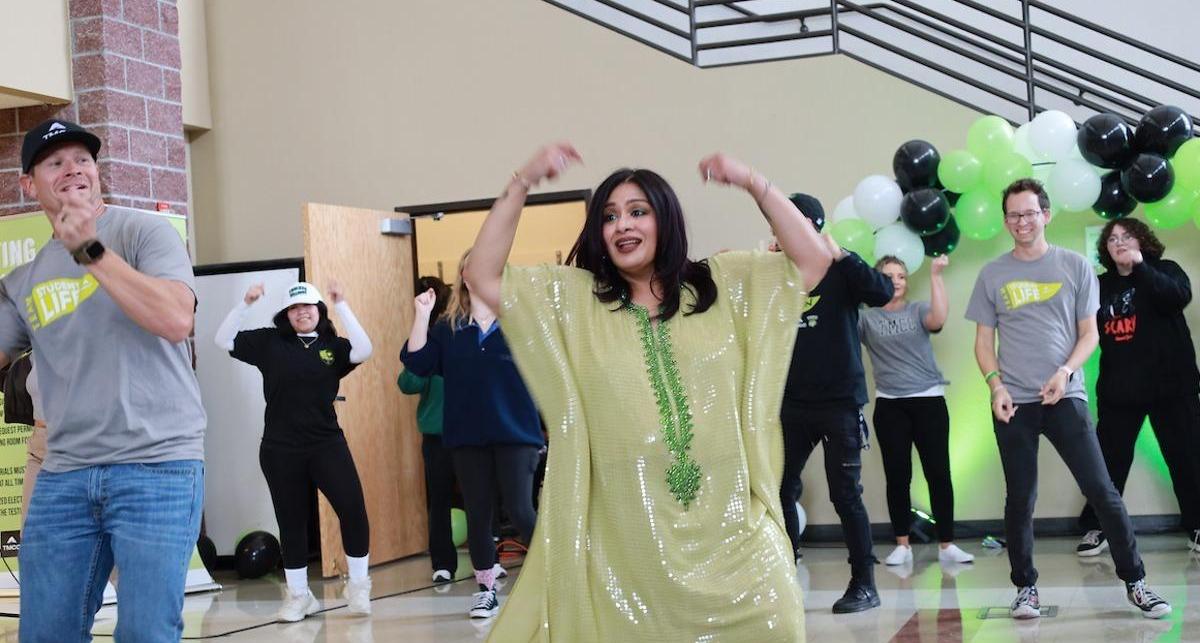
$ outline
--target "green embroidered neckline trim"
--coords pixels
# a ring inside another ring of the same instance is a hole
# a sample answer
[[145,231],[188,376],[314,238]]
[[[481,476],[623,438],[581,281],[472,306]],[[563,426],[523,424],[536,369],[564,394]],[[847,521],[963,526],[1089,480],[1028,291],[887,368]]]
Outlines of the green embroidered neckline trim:
[[680,379],[678,367],[673,354],[668,328],[665,321],[653,326],[646,308],[633,304],[625,305],[637,322],[650,382],[654,392],[659,412],[660,425],[665,442],[674,459],[666,473],[666,481],[672,494],[686,509],[696,497],[700,486],[701,476],[700,468],[689,452],[693,437],[693,419],[687,397]]

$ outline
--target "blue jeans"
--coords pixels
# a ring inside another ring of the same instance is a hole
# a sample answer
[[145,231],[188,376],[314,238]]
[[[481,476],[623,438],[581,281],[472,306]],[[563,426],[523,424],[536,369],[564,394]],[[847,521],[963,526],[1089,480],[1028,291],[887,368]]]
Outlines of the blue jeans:
[[24,526],[20,555],[20,642],[25,643],[90,641],[94,615],[101,605],[105,584],[114,565],[120,570],[117,592],[118,619],[114,638],[119,641],[178,641],[183,633],[182,606],[187,569],[198,535],[202,509],[204,465],[196,459],[160,463],[100,465],[63,473],[43,471],[38,476]]

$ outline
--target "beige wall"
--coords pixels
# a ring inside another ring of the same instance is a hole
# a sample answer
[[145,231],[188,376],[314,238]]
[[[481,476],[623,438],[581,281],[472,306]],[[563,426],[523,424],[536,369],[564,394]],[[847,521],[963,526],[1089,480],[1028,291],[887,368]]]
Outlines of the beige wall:
[[185,129],[209,129],[212,125],[212,121],[208,80],[208,57],[205,12],[205,4],[203,0],[178,0],[179,28],[179,37],[181,57],[182,116]]
[[64,103],[72,100],[71,61],[67,0],[7,0],[3,5],[3,18],[0,22],[0,75],[0,108],[51,103]]
[[[752,248],[769,233],[749,198],[732,190],[703,186],[694,167],[702,155],[720,149],[748,160],[785,189],[810,191],[831,207],[867,173],[889,173],[894,148],[909,138],[926,138],[944,151],[962,146],[974,112],[841,57],[700,70],[540,1],[359,0],[352,2],[208,0],[207,14],[213,129],[193,139],[193,162],[198,255],[201,263],[295,256],[301,253],[300,203],[311,201],[377,208],[494,196],[513,169],[544,141],[565,138],[577,144],[587,163],[546,189],[590,189],[614,167],[643,164],[659,171],[677,188],[688,212],[694,257],[722,248]],[[959,519],[1001,518],[1003,485],[983,387],[970,354],[974,329],[960,317],[974,277],[984,260],[1005,250],[1002,238],[994,243],[965,242],[950,268],[952,324],[934,341],[938,356],[953,385],[953,443]],[[1082,502],[1063,466],[1046,444],[1038,516],[1074,516]],[[1130,482],[1128,498],[1134,513],[1174,512],[1174,499],[1165,484],[1140,470]],[[807,469],[805,501],[812,523],[834,523],[818,455]],[[1166,239],[1171,251],[1193,275],[1200,275],[1200,236],[1191,225]],[[873,521],[886,521],[879,450],[869,450],[864,480]],[[1076,250],[1082,245],[1082,222],[1056,221],[1055,240]],[[1200,328],[1194,309],[1189,322]]]

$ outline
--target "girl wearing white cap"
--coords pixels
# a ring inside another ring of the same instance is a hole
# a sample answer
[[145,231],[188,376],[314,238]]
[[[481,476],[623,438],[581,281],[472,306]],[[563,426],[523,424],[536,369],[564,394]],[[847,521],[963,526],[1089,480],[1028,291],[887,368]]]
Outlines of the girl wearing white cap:
[[238,331],[249,307],[264,294],[263,284],[253,285],[220,326],[214,339],[218,347],[261,371],[266,402],[265,423],[259,461],[271,495],[279,528],[288,592],[278,617],[283,621],[299,621],[319,608],[307,582],[309,495],[314,486],[325,495],[339,518],[349,577],[345,591],[351,613],[370,614],[370,580],[368,573],[369,526],[360,480],[333,406],[340,380],[371,355],[372,345],[335,282],[329,285],[330,298],[348,336],[338,337],[317,288],[301,281],[288,288],[285,301],[273,320],[275,327]]

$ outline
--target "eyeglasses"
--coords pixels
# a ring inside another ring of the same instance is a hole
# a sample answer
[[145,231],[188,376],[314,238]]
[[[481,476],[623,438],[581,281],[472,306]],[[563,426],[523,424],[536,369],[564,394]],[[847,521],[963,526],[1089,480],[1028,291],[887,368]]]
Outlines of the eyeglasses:
[[1134,241],[1138,238],[1131,234],[1117,235],[1115,234],[1108,237],[1107,242],[1111,244],[1128,243]]
[[1026,210],[1028,211],[1016,212],[1009,212],[1005,213],[1005,221],[1009,223],[1019,222],[1022,218],[1031,220],[1043,213],[1043,210]]

